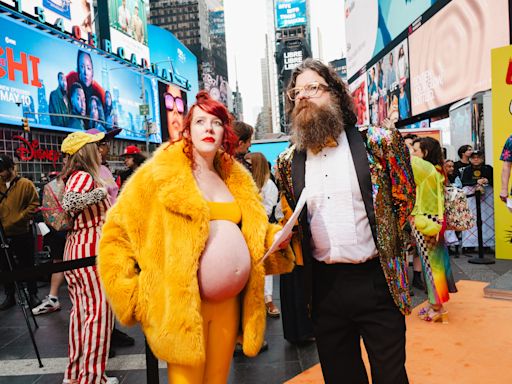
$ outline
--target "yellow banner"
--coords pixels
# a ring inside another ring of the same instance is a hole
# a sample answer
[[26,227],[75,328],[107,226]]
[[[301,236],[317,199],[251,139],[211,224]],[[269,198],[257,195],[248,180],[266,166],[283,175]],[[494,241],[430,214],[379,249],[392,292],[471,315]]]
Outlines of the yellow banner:
[[[494,49],[491,53],[492,61],[492,111],[493,133],[494,189],[495,224],[496,240],[496,257],[500,259],[512,259],[512,204],[510,171],[512,163],[512,45]],[[505,200],[504,194],[508,196],[511,208],[507,210],[507,203],[501,200],[500,193]]]

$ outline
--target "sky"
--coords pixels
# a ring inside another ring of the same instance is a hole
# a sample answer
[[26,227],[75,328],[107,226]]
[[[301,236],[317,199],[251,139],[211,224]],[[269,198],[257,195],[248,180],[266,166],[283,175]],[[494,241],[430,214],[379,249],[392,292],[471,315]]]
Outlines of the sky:
[[[261,59],[265,57],[265,36],[267,23],[266,6],[267,0],[224,0],[225,22],[229,83],[234,92],[237,78],[243,101],[244,118],[247,123],[254,125],[263,103],[261,72]],[[309,0],[310,24],[313,57],[318,58],[326,62],[343,57],[345,51],[344,0]]]

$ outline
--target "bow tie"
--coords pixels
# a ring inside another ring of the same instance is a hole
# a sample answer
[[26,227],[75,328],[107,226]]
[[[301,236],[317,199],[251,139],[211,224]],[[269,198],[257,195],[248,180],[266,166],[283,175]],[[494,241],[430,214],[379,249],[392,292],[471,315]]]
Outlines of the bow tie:
[[316,155],[317,154],[325,148],[330,147],[336,147],[338,146],[338,142],[334,139],[331,137],[329,138],[328,138],[324,144],[325,145],[319,145],[309,149]]

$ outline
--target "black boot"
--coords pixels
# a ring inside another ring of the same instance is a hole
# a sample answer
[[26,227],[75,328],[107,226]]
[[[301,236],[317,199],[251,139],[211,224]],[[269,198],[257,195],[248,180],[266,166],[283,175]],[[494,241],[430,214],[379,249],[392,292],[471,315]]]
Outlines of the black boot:
[[0,310],[6,310],[12,307],[16,304],[14,294],[7,294],[5,299],[4,300],[0,305]]
[[421,272],[419,271],[414,271],[412,286],[413,284],[413,287],[423,290],[425,289],[425,285],[422,279]]

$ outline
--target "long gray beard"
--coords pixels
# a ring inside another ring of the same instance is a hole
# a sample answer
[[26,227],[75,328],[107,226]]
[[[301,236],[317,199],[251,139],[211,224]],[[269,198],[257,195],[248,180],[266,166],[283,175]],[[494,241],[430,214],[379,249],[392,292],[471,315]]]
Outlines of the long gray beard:
[[339,136],[344,130],[344,125],[341,108],[335,103],[330,103],[327,105],[319,106],[307,100],[301,100],[295,107],[292,112],[291,117],[292,124],[291,141],[295,145],[298,150],[304,151],[308,149],[315,149],[324,147],[328,141],[332,139],[337,140]]

